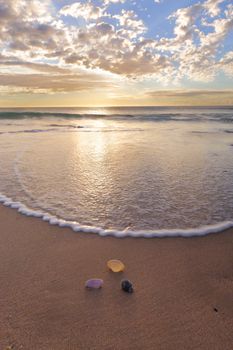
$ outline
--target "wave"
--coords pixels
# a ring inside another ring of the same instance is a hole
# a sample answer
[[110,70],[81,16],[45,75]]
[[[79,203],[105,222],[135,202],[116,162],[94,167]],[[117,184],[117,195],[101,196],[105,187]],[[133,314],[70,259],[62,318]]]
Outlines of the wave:
[[14,134],[29,133],[36,133],[47,132],[56,131],[55,127],[54,129],[28,129],[24,130],[10,131],[0,132],[0,134]]
[[80,128],[84,128],[84,126],[77,125],[67,124],[51,124],[48,126],[54,127],[63,128],[65,127],[77,129],[78,127],[78,129]]
[[[147,130],[143,128],[131,127],[133,128],[115,127],[107,127],[101,128],[94,126],[84,126],[73,124],[50,124],[49,123],[48,128],[38,129],[28,129],[8,131],[0,131],[0,135],[9,134],[41,133],[58,132],[56,131],[63,132],[99,132],[103,133],[108,132],[134,132],[145,131]],[[199,135],[208,134],[213,134],[217,132],[215,131],[208,131],[192,130],[194,131],[190,131],[190,133]],[[231,129],[227,129],[223,130],[218,130],[218,132],[223,132],[228,134],[232,134],[233,130]],[[161,118],[160,121],[162,120]],[[173,130],[175,129],[170,129]]]
[[196,228],[182,229],[167,229],[136,231],[129,230],[128,228],[122,231],[118,230],[114,230],[104,229],[100,227],[96,227],[83,225],[78,223],[79,222],[65,220],[45,212],[31,209],[26,206],[20,202],[14,201],[10,198],[0,193],[0,202],[4,205],[13,209],[17,209],[18,212],[24,215],[33,217],[40,218],[45,221],[52,225],[56,225],[60,227],[67,227],[71,228],[74,232],[91,233],[95,233],[102,237],[107,236],[112,236],[118,238],[130,237],[137,238],[147,238],[180,237],[189,237],[204,236],[213,233],[218,233],[229,228],[233,227],[233,221],[229,221],[221,222],[216,224],[204,226]]
[[[65,126],[60,125],[59,127],[60,127],[59,131],[66,132],[99,132],[103,133],[112,132],[132,132],[145,131],[145,129],[137,128],[124,128],[126,129],[120,128],[106,128],[86,127],[81,127]],[[55,128],[49,128],[47,129],[31,129],[12,131],[6,131],[0,132],[0,135],[9,134],[15,134],[34,133],[45,133],[57,131],[57,129]]]
[[76,113],[72,113],[52,112],[6,112],[0,111],[0,119],[21,119],[34,118],[38,119],[56,117],[54,118],[69,119],[73,119],[80,118],[80,119],[89,117],[90,118],[101,118],[109,116],[105,114],[100,114],[90,113],[86,114]]
[[[233,114],[225,111],[225,109],[220,113],[214,113],[214,111],[209,112],[205,109],[201,112],[199,111],[195,112],[195,109],[188,112],[183,111],[179,112],[171,110],[166,110],[162,111],[159,109],[155,110],[138,108],[136,111],[136,109],[132,110],[132,113],[123,113],[124,111],[119,110],[117,113],[113,111],[109,110],[107,114],[101,113],[96,113],[90,112],[86,113],[62,112],[44,112],[16,111],[12,112],[6,111],[0,111],[0,120],[12,120],[33,118],[36,119],[40,119],[57,118],[62,120],[77,119],[100,119],[104,118],[108,119],[141,121],[152,121],[156,122],[167,121],[178,121],[182,122],[199,121],[205,121],[203,120],[218,122],[229,123],[233,123]],[[51,124],[51,126],[60,127],[60,124]],[[74,124],[73,128],[80,128],[80,126],[75,126]]]
[[13,112],[1,111],[0,114],[0,119],[17,119],[36,118],[57,117],[72,117],[79,116],[76,114],[63,113],[45,112]]

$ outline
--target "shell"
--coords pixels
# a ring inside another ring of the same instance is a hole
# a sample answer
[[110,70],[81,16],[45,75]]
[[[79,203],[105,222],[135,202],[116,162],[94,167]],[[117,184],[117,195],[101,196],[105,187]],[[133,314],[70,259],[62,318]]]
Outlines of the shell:
[[125,269],[125,265],[119,260],[115,259],[111,260],[110,259],[107,263],[108,268],[112,271],[115,272],[121,272]]
[[128,293],[133,293],[134,289],[133,288],[132,282],[131,282],[128,280],[122,280],[121,282],[121,286],[122,290]]
[[101,279],[93,278],[95,279],[90,279],[85,282],[85,287],[91,289],[98,289],[102,287],[103,285],[103,280]]

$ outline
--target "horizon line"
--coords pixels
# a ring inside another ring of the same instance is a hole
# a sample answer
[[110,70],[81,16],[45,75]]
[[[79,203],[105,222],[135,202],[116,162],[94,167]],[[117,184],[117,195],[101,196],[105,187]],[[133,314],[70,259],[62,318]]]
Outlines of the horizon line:
[[3,109],[14,109],[23,108],[27,109],[34,108],[84,108],[132,108],[148,108],[146,107],[153,108],[185,108],[189,107],[194,108],[208,108],[225,107],[229,107],[227,108],[233,107],[233,104],[225,105],[121,105],[101,106],[16,106],[12,107],[8,106],[2,107],[0,105],[0,110]]

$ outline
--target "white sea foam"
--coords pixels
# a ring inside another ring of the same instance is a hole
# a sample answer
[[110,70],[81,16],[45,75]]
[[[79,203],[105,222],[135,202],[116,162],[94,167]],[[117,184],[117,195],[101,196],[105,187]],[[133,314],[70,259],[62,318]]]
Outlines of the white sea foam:
[[110,230],[97,227],[82,225],[74,221],[70,221],[62,219],[48,213],[31,209],[19,202],[14,201],[10,198],[0,193],[0,203],[11,208],[19,210],[17,211],[24,215],[33,217],[40,218],[45,221],[52,225],[56,225],[60,227],[67,227],[71,228],[74,232],[93,233],[97,234],[102,237],[109,236],[113,236],[117,238],[131,237],[136,238],[149,238],[178,237],[187,237],[204,236],[213,233],[217,233],[227,229],[233,227],[233,221],[229,221],[221,222],[216,224],[204,226],[196,228],[184,229],[172,229],[150,230],[139,230],[141,231],[125,230],[122,231],[118,230]]

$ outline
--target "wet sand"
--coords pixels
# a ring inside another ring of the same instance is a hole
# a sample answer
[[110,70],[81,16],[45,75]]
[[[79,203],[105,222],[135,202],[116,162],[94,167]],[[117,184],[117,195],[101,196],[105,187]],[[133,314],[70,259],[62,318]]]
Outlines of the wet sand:
[[[118,239],[110,237],[101,238],[94,234],[75,233],[68,229],[52,226],[38,219],[25,217],[14,210],[0,206],[0,349],[8,349],[47,350],[90,349],[115,350],[146,349],[185,350],[192,349],[231,350],[233,341],[233,229],[203,237],[189,238],[136,239],[130,238]],[[125,273],[113,274],[106,269],[106,261],[111,258],[120,258],[126,265]],[[103,290],[91,291],[84,289],[85,281],[92,277],[104,278]],[[136,291],[132,294],[127,294],[120,290],[120,282],[122,278],[129,278],[134,284]]]

